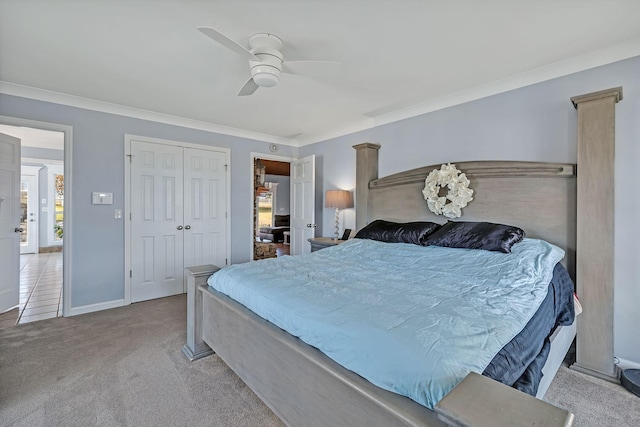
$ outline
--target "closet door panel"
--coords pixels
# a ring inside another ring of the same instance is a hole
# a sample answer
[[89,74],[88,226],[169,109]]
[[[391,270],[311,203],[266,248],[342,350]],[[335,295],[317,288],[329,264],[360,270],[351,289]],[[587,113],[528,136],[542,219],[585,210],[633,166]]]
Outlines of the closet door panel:
[[183,268],[184,237],[183,228],[183,148],[132,140],[131,149],[132,158],[131,167],[131,281],[131,301],[136,302],[178,294],[184,292]]
[[185,241],[184,262],[186,266],[193,266],[207,264],[212,264],[221,267],[227,264],[226,245],[227,238],[226,219],[226,185],[226,154],[222,152],[189,148],[184,148],[184,206],[185,228],[184,233]]

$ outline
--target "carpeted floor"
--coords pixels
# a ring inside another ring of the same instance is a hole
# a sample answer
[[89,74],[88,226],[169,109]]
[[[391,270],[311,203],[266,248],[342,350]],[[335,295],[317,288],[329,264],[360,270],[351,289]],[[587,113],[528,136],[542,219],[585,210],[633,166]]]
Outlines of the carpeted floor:
[[[0,329],[0,426],[282,426],[281,422],[216,355],[191,363],[181,354],[186,329],[186,300],[184,296],[177,296],[69,318],[60,318]],[[640,426],[640,399],[620,387],[562,368],[549,390],[546,400],[576,413],[576,426]]]
[[237,376],[216,356],[190,363],[180,352],[186,336],[186,297],[178,296],[80,316],[53,319],[0,330],[0,426],[282,426],[281,422]]
[[566,409],[575,414],[574,426],[583,427],[635,427],[640,426],[640,397],[629,392],[620,385],[579,373],[562,365],[545,396],[544,400]]

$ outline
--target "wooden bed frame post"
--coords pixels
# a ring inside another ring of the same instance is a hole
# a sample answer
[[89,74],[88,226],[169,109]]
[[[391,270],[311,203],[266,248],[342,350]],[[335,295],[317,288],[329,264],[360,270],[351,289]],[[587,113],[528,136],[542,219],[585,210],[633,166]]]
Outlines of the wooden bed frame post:
[[185,268],[185,273],[187,277],[187,342],[182,348],[184,355],[191,361],[213,354],[215,352],[203,341],[203,295],[200,286],[207,286],[207,279],[220,268],[210,264]]
[[617,382],[620,373],[614,364],[613,313],[614,305],[614,215],[615,104],[622,99],[622,88],[619,87],[570,98],[578,114],[578,132],[577,153],[579,169],[577,176],[577,252],[576,275],[577,294],[585,310],[578,320],[577,330],[576,361],[570,368],[604,379]]
[[369,182],[378,178],[378,152],[380,148],[380,144],[368,143],[363,143],[352,146],[356,151],[356,195],[355,199],[356,215],[356,232],[368,224],[368,202],[369,198],[368,189]]

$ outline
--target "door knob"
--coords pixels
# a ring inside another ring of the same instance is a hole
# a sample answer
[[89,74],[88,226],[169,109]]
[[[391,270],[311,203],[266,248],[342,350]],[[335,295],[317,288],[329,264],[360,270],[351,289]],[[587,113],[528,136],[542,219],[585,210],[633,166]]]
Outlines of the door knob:
[[187,230],[191,229],[191,226],[190,225],[186,225],[184,228]]
[[16,227],[14,230],[14,232],[19,233],[23,232],[24,230],[20,227]]
[[307,224],[307,228],[316,228],[316,224]]
[[183,228],[182,224],[181,226],[180,224],[178,227],[177,225],[177,230],[182,230]]

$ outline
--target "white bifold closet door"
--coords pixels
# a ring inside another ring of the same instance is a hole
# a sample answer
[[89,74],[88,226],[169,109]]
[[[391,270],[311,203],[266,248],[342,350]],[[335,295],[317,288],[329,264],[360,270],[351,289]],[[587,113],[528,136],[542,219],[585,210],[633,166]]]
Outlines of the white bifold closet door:
[[219,151],[189,148],[134,140],[131,144],[131,290],[131,302],[135,302],[184,293],[186,284],[184,274],[184,267],[206,264],[223,266],[227,263],[226,244],[227,236],[226,223],[226,153]]

